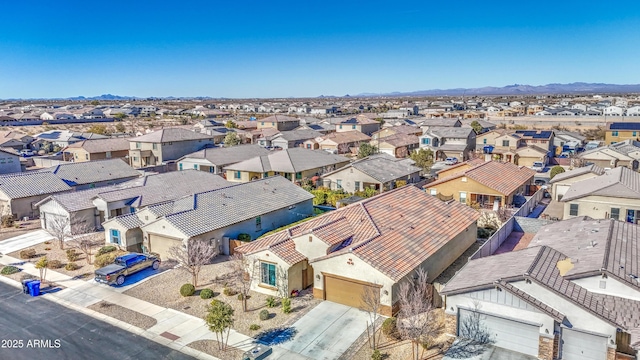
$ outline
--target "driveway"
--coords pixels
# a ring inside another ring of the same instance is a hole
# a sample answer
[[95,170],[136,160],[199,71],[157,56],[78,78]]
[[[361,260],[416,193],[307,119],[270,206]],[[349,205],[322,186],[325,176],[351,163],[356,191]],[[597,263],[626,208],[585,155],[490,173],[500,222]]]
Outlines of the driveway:
[[443,360],[459,360],[463,359],[468,360],[537,360],[537,357],[530,356],[509,350],[497,347],[490,347],[487,349],[481,350],[483,349],[477,350],[473,348],[456,348],[455,343],[442,359]]
[[52,240],[54,238],[47,231],[40,229],[41,230],[36,230],[4,240],[0,241],[0,253],[6,254],[26,248],[30,247],[48,240]]
[[356,308],[327,301],[323,301],[291,326],[297,330],[297,334],[291,341],[278,345],[280,347],[308,358],[322,360],[338,359],[366,329],[368,317],[367,313]]

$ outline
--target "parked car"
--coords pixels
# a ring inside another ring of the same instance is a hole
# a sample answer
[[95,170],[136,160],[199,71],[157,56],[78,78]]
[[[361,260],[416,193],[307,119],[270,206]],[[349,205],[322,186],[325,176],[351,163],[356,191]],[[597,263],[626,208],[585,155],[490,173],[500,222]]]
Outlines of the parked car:
[[543,172],[545,168],[545,164],[542,162],[534,162],[530,169],[532,169],[538,172]]
[[156,270],[160,267],[160,260],[157,256],[149,254],[133,253],[129,254],[120,256],[116,258],[114,263],[101,268],[95,271],[95,281],[110,285],[114,284],[121,285],[125,282],[125,277],[132,274],[150,267]]
[[455,157],[445,158],[445,165],[454,165],[458,163],[458,159]]
[[547,181],[543,179],[536,179],[534,182],[535,185],[539,186],[543,186],[547,184]]
[[19,155],[25,157],[30,157],[35,155],[35,154],[32,150],[26,149],[22,149],[24,150],[20,150]]

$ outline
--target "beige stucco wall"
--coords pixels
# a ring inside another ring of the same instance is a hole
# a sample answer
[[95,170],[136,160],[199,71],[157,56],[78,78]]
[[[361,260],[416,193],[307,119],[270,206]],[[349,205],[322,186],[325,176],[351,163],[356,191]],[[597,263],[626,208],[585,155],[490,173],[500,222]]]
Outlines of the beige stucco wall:
[[[437,194],[452,195],[456,201],[460,201],[460,192],[467,192],[467,200],[471,200],[471,194],[478,194],[498,196],[502,197],[501,207],[511,202],[513,193],[511,194],[502,194],[475,181],[469,178],[463,177],[459,177],[443,183],[432,186],[427,188],[427,192],[431,194],[431,190],[436,189]],[[524,184],[520,187],[521,191],[524,191]],[[533,180],[533,175],[532,177],[529,183]],[[466,178],[466,182],[462,180]]]
[[553,199],[557,201],[559,197],[564,195],[567,191],[571,185],[577,182],[599,176],[595,174],[590,172],[589,173],[561,180],[553,183],[552,186],[552,191]]
[[[331,189],[336,190],[337,188],[337,181],[338,179],[342,180],[342,189],[347,192],[350,193],[364,189],[364,183],[370,183],[379,184],[380,182],[359,170],[352,167],[348,167],[332,174],[327,176],[323,177],[323,180],[327,179],[331,181],[330,186]],[[360,182],[360,188],[358,189],[355,188],[355,184],[356,180]]]
[[608,218],[611,213],[611,208],[620,208],[620,220],[624,221],[626,216],[626,211],[630,209],[635,210],[640,210],[640,199],[619,198],[596,196],[588,196],[583,198],[564,202],[564,220],[575,217],[570,215],[570,204],[578,204],[578,216],[589,216],[595,219],[603,219]]

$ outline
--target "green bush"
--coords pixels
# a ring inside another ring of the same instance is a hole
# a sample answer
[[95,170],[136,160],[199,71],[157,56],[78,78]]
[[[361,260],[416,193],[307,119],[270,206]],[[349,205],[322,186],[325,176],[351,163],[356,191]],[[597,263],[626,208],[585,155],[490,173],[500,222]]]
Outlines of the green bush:
[[73,271],[78,269],[79,268],[77,264],[74,262],[70,262],[66,264],[64,268],[68,271]]
[[185,284],[181,286],[180,290],[180,294],[184,297],[192,296],[195,292],[195,287],[191,284]]
[[266,299],[266,305],[268,308],[272,308],[276,306],[276,299],[273,297],[271,296]]
[[260,325],[256,324],[251,324],[249,329],[252,331],[256,331],[260,329],[261,327]]
[[489,229],[483,228],[478,228],[477,231],[477,236],[478,238],[487,239],[492,235],[493,231]]
[[238,293],[237,298],[238,300],[242,301],[244,298],[244,294],[240,293]]
[[9,275],[14,274],[20,272],[20,269],[14,266],[4,266],[0,272],[3,275]]
[[554,166],[550,171],[550,179],[552,179],[558,174],[566,172],[564,171],[566,170],[562,167],[560,166]]
[[110,253],[105,253],[97,256],[95,257],[94,264],[95,268],[100,268],[108,265],[114,263],[116,256],[117,258],[117,253],[115,252],[108,252]]
[[223,294],[226,296],[232,296],[236,293],[230,288],[225,286],[223,289]]
[[285,299],[282,299],[282,309],[283,313],[287,314],[291,312],[292,311],[291,306],[291,299],[287,298],[283,298]]
[[265,309],[264,309],[260,311],[259,316],[260,320],[264,321],[269,319],[270,315],[269,311]]
[[383,357],[382,356],[381,352],[377,349],[373,351],[371,358],[373,360],[382,360]]
[[97,251],[96,256],[98,256],[112,252],[116,251],[117,249],[117,247],[112,245],[108,245],[102,247]]
[[67,249],[66,251],[66,255],[69,262],[74,262],[78,259],[79,255],[74,249]]
[[238,235],[237,239],[244,242],[248,242],[251,241],[251,236],[250,234],[242,233]]
[[19,257],[22,259],[29,259],[36,256],[36,250],[32,248],[29,249],[25,249],[20,251],[19,253]]
[[394,317],[390,317],[385,320],[382,325],[382,331],[387,337],[396,338],[397,338],[398,334],[397,329],[397,319]]
[[62,267],[63,266],[61,262],[62,261],[56,260],[49,260],[47,266],[50,269],[57,269]]
[[206,288],[200,291],[200,297],[203,299],[209,299],[213,297],[214,296],[214,292],[210,289]]

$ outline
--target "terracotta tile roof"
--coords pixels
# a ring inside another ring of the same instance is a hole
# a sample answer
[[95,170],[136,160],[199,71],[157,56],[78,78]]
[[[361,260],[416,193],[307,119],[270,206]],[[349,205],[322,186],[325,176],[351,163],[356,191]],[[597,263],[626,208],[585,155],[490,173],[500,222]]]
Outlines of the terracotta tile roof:
[[330,140],[338,144],[348,143],[362,141],[367,141],[371,139],[370,137],[363,133],[356,130],[351,131],[341,132],[336,132],[330,133],[321,137],[321,139],[326,140]]
[[392,146],[397,147],[407,146],[417,144],[420,142],[418,136],[411,134],[395,134],[390,136],[379,139],[380,143],[386,143]]
[[314,262],[345,253],[351,253],[358,257],[394,280],[398,281],[426,260],[454,237],[468,229],[479,217],[478,212],[457,202],[446,204],[414,187],[408,186],[383,193],[379,195],[325,214],[311,220],[237,248],[241,253],[249,254],[268,249],[282,249],[277,256],[283,256],[283,260],[291,264],[300,261],[300,253],[291,247],[285,249],[283,242],[292,242],[291,238],[309,233],[313,233],[331,245],[337,245],[350,238],[350,245],[322,257],[308,260]]

